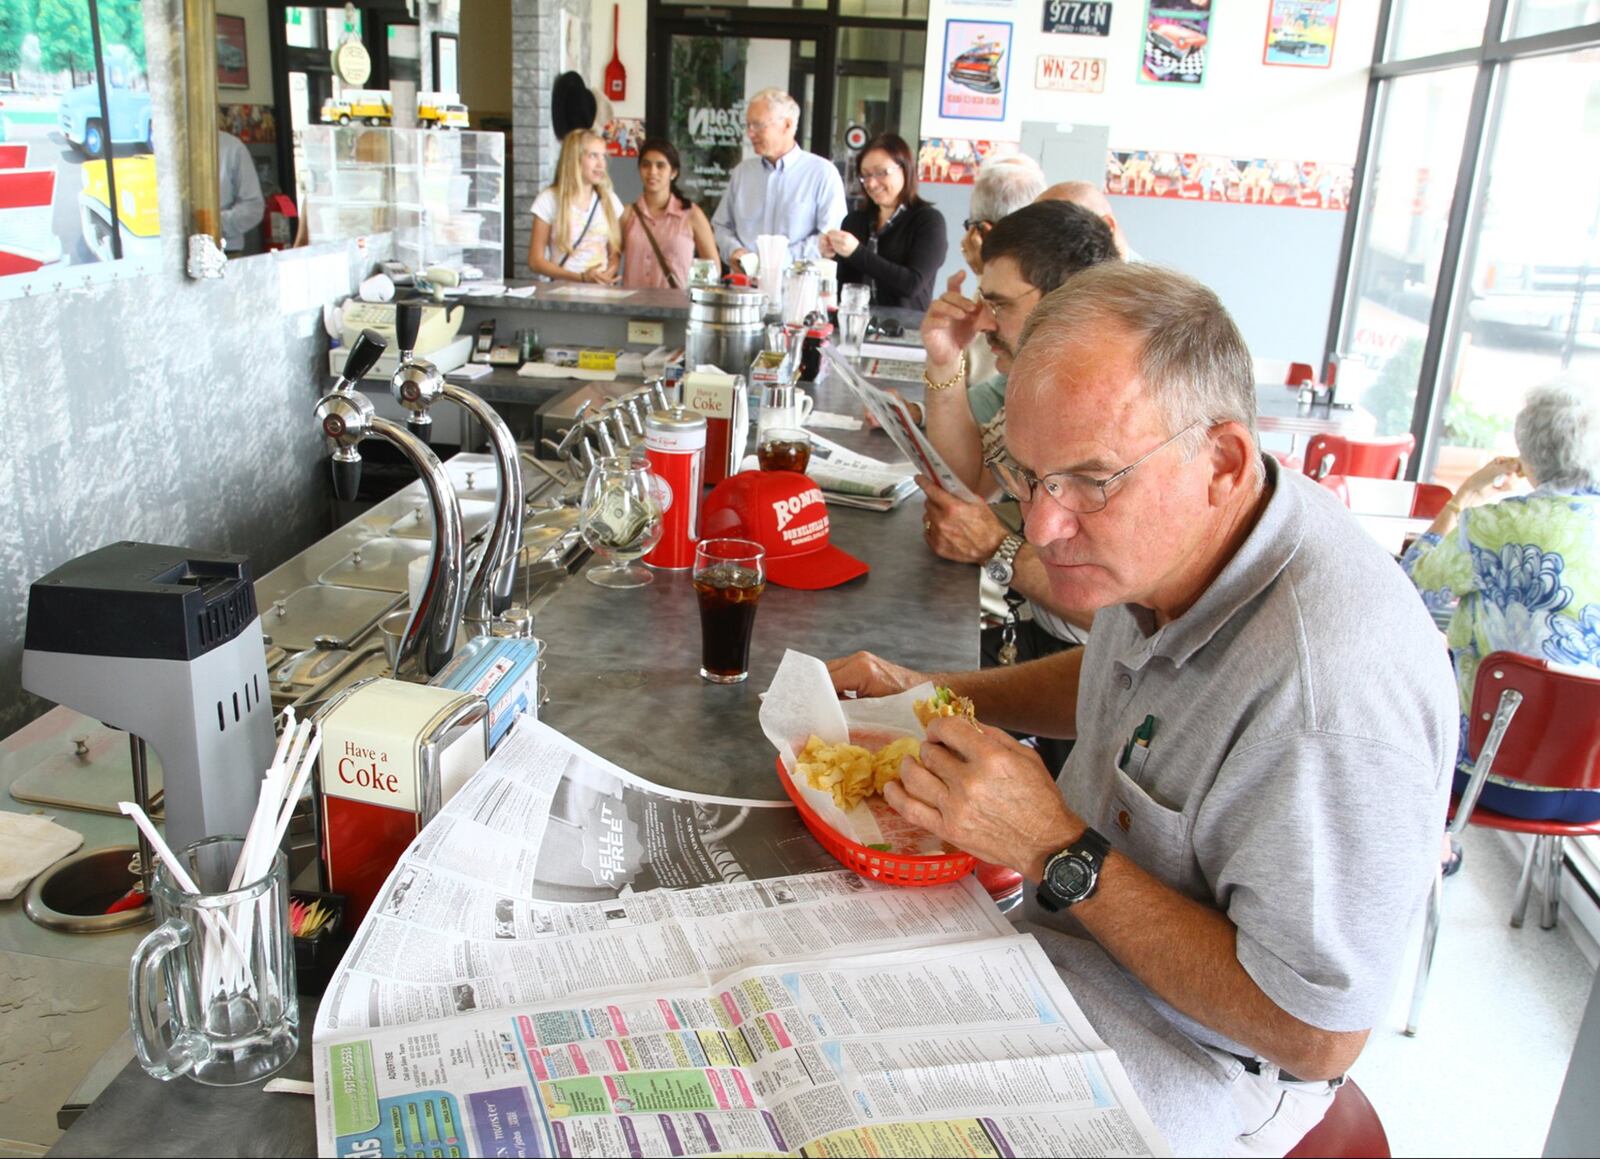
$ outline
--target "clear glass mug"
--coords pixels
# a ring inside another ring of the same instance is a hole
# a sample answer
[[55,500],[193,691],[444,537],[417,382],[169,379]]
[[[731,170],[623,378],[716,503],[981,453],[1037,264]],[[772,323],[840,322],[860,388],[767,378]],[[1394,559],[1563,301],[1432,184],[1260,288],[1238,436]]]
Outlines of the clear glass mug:
[[292,1059],[298,1047],[298,1000],[288,910],[287,861],[279,850],[267,875],[233,890],[228,887],[243,843],[239,837],[221,836],[195,841],[178,855],[199,893],[183,891],[164,862],[159,863],[151,887],[160,925],[140,942],[129,965],[130,1028],[138,1059],[149,1075],[166,1082],[183,1074],[204,1085],[235,1086],[270,1077]]
[[771,427],[802,428],[814,408],[814,399],[802,388],[793,384],[786,383],[770,385],[764,388],[757,415],[757,435]]

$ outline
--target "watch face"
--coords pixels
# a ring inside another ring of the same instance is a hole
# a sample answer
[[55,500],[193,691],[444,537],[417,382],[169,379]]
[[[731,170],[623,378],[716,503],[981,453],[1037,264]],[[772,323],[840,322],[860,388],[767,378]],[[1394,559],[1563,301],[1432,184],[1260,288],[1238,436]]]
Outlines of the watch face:
[[1051,889],[1068,901],[1080,900],[1092,885],[1094,877],[1093,869],[1088,861],[1078,856],[1068,856],[1058,860],[1050,867],[1048,878]]

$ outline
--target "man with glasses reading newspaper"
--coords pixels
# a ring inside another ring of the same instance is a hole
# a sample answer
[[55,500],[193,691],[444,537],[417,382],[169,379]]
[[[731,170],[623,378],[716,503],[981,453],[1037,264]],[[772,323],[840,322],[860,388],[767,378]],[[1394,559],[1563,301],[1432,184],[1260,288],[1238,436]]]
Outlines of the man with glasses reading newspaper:
[[[1026,916],[1092,1022],[1123,1061],[1146,1106],[1180,1152],[1283,1155],[1319,1120],[1391,995],[1413,917],[1433,875],[1457,737],[1450,667],[1429,617],[1392,561],[1331,496],[1260,453],[1254,429],[1254,378],[1248,349],[1214,293],[1183,275],[1144,264],[1105,263],[1079,274],[1042,300],[1025,328],[1008,384],[1006,445],[992,465],[1024,510],[1024,527],[1062,604],[1100,609],[1086,648],[980,673],[921,675],[862,652],[829,664],[839,692],[884,696],[930,678],[973,700],[984,727],[942,718],[884,795],[906,818],[982,859],[1012,867],[1039,885]],[[1057,785],[1035,753],[989,724],[1078,740]]]

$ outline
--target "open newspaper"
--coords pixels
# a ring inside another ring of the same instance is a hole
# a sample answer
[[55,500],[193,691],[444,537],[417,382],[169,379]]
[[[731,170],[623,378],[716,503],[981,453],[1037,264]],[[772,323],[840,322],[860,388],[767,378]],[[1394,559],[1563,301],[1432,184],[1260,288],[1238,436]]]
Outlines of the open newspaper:
[[526,716],[482,769],[419,836],[395,868],[322,1001],[313,1040],[319,1154],[326,1156],[433,1154],[576,1156],[715,1154],[836,1155],[1160,1155],[1168,1152],[1113,1054],[1100,1042],[1035,940],[1015,933],[973,880],[931,890],[876,885],[827,861],[788,805],[673,793],[641,781]]
[[904,401],[894,394],[875,386],[865,378],[833,347],[825,345],[822,350],[832,369],[858,398],[904,456],[925,476],[935,481],[962,501],[973,502],[978,498],[953,472],[943,457],[917,425]]

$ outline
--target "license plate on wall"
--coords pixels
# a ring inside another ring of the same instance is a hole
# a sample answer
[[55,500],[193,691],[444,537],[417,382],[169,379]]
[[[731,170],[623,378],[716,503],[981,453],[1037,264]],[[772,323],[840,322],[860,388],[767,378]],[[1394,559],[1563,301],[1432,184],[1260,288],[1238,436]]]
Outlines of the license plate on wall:
[[1105,37],[1109,35],[1112,10],[1112,4],[1107,0],[1044,0],[1042,32]]
[[1106,63],[1104,59],[1043,55],[1037,58],[1036,71],[1036,88],[1041,90],[1092,93],[1105,92]]

